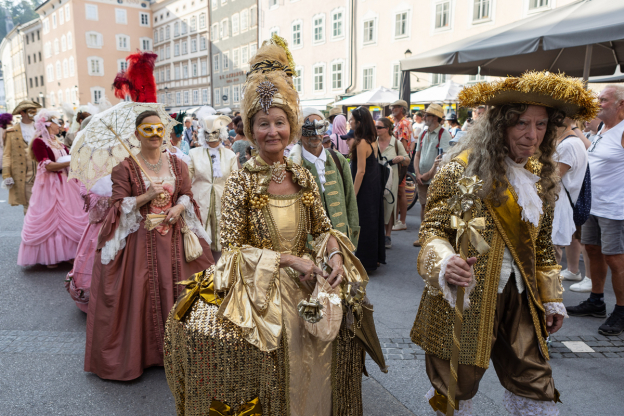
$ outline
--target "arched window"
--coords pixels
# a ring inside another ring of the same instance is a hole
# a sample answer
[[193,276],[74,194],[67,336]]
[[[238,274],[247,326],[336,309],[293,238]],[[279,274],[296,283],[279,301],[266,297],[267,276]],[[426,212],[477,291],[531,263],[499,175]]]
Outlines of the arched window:
[[72,33],[70,32],[68,32],[67,37],[67,47],[68,49],[72,49],[73,40]]

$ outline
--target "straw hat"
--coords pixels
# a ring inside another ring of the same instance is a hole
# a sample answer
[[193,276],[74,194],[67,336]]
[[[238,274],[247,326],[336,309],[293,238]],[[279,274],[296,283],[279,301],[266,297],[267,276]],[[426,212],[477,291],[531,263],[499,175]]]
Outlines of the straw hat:
[[461,107],[475,107],[479,105],[499,105],[517,103],[544,106],[562,111],[570,118],[581,121],[594,119],[599,109],[597,99],[591,91],[586,90],[582,81],[577,78],[568,77],[563,74],[556,74],[545,71],[540,72],[530,71],[519,77],[508,77],[500,81],[479,83],[469,87],[465,87],[458,95]]
[[29,109],[37,109],[42,108],[40,104],[34,101],[30,100],[22,100],[13,111],[12,114],[15,115],[19,115],[21,111],[25,111]]
[[434,103],[432,103],[426,108],[425,113],[431,114],[437,117],[444,119],[445,117],[444,111],[442,106],[438,104]]
[[333,107],[329,112],[328,118],[342,114],[342,108],[340,107]]

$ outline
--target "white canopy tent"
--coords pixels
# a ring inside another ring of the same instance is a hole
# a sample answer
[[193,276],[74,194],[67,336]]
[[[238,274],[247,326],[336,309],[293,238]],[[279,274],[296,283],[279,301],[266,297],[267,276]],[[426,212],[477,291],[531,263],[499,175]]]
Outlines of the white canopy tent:
[[436,85],[426,89],[412,93],[410,99],[411,104],[427,104],[435,102],[446,103],[456,103],[458,94],[463,87],[464,86],[451,80],[447,80],[444,84]]
[[369,106],[373,105],[382,106],[388,105],[399,99],[399,92],[382,86],[373,90],[367,91],[334,103],[333,106],[348,106],[348,107],[364,105]]

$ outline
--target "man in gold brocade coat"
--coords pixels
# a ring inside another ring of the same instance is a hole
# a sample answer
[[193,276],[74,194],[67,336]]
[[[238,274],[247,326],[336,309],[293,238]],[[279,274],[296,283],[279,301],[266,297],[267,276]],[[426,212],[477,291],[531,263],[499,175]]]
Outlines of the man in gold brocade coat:
[[[566,314],[562,302],[562,288],[551,239],[554,204],[559,184],[557,166],[552,157],[555,150],[556,128],[566,115],[578,119],[591,119],[596,111],[596,101],[578,80],[547,73],[526,73],[520,78],[511,77],[494,83],[483,83],[464,89],[460,95],[463,108],[486,104],[491,106],[469,132],[467,137],[447,155],[443,165],[430,186],[425,217],[418,234],[423,246],[418,257],[417,267],[426,284],[411,335],[412,340],[426,351],[426,368],[432,387],[426,397],[438,415],[446,412],[451,374],[450,364],[458,284],[466,289],[455,399],[455,416],[472,415],[472,400],[491,359],[500,381],[505,388],[504,403],[512,415],[559,415],[556,404],[560,396],[554,385],[546,338],[560,328]],[[453,225],[450,199],[460,194],[458,183],[463,177],[475,178],[483,185],[471,210],[472,218],[482,218],[485,227],[466,231],[472,237],[466,261],[459,256],[456,220]],[[474,247],[479,239],[477,233],[484,239]]]

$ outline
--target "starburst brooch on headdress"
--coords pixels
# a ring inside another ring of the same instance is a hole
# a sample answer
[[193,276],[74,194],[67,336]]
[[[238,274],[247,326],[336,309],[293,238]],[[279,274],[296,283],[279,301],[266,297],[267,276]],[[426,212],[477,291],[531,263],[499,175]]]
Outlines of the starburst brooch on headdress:
[[272,105],[273,97],[277,91],[277,87],[274,84],[267,80],[260,83],[256,89],[256,91],[258,94],[261,108],[268,114],[269,113],[269,109]]

